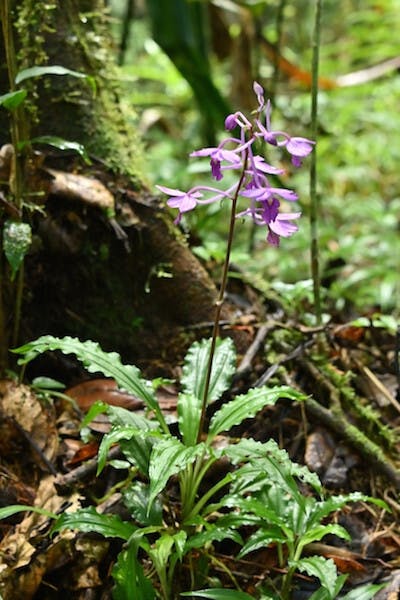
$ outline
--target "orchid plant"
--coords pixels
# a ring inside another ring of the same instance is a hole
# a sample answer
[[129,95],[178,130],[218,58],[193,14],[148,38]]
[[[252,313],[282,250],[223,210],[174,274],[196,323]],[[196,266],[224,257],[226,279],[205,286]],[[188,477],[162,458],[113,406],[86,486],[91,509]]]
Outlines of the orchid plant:
[[[87,425],[99,412],[107,412],[111,425],[99,448],[98,475],[104,469],[111,446],[118,442],[125,459],[112,462],[113,466],[128,471],[128,477],[120,487],[123,502],[131,517],[124,521],[117,515],[105,514],[91,507],[59,515],[45,513],[55,521],[51,533],[73,529],[121,539],[124,544],[112,571],[114,600],[153,600],[157,597],[166,600],[188,594],[213,599],[247,600],[251,597],[239,589],[197,589],[209,580],[209,568],[213,565],[223,570],[234,586],[238,588],[234,575],[213,551],[213,543],[229,539],[239,547],[238,559],[264,546],[276,545],[282,578],[259,590],[261,598],[288,600],[293,586],[293,575],[299,571],[317,579],[321,587],[312,595],[313,600],[334,600],[343,585],[345,577],[339,576],[332,561],[319,556],[303,558],[302,553],[305,546],[329,533],[348,540],[348,534],[340,525],[323,523],[327,516],[352,501],[372,501],[383,507],[381,502],[357,493],[325,499],[318,476],[292,461],[272,439],[263,444],[250,439],[234,440],[227,438],[219,445],[217,437],[281,398],[302,401],[300,392],[284,386],[271,388],[259,387],[232,398],[213,411],[206,431],[206,409],[229,390],[235,370],[236,358],[232,340],[218,338],[219,317],[224,298],[236,217],[250,216],[257,225],[266,225],[268,242],[276,246],[296,231],[300,211],[280,212],[281,202],[295,203],[298,198],[294,191],[271,186],[267,175],[283,175],[283,169],[272,166],[253,150],[258,140],[287,150],[296,168],[313,149],[313,141],[270,129],[270,102],[265,103],[262,86],[254,83],[258,106],[251,121],[240,111],[228,116],[224,124],[230,132],[239,127],[240,137],[228,137],[215,148],[204,148],[193,153],[195,157],[209,156],[212,176],[220,182],[226,170],[238,171],[237,182],[223,191],[207,186],[197,186],[186,192],[158,185],[159,190],[169,195],[168,206],[179,209],[177,221],[195,206],[228,198],[232,201],[227,249],[219,295],[216,304],[212,338],[193,343],[184,361],[180,392],[177,399],[177,426],[171,429],[158,403],[152,383],[144,380],[136,366],[122,364],[118,354],[105,352],[94,342],[44,336],[16,350],[21,356],[18,364],[26,364],[45,351],[61,350],[64,354],[74,354],[90,372],[112,377],[119,386],[142,400],[148,412],[144,415],[99,403],[94,404],[82,425]],[[29,508],[19,506],[0,509],[0,519]],[[363,586],[361,599],[370,599],[379,586]],[[226,466],[216,481],[211,474],[218,463]],[[238,197],[244,197],[249,204],[245,210],[237,211]],[[257,529],[251,539],[244,539],[248,527]],[[43,508],[30,508],[43,514]]]
[[[265,226],[267,230],[267,242],[274,246],[279,246],[281,237],[290,237],[299,229],[295,222],[301,215],[301,211],[289,212],[280,212],[281,201],[296,202],[299,197],[293,190],[271,186],[267,175],[282,176],[285,171],[266,162],[264,157],[254,152],[255,144],[260,141],[275,147],[284,147],[291,156],[292,164],[296,167],[300,167],[303,159],[311,153],[315,142],[303,137],[292,137],[282,131],[274,131],[271,127],[271,102],[264,99],[264,90],[258,82],[254,82],[253,88],[258,104],[251,121],[241,110],[229,115],[225,118],[225,129],[231,132],[239,127],[240,137],[229,136],[221,141],[217,147],[205,148],[192,152],[190,157],[202,157],[209,156],[212,177],[217,181],[221,181],[226,170],[236,171],[238,175],[236,182],[225,190],[209,186],[195,186],[187,192],[158,185],[160,191],[169,195],[168,206],[179,210],[175,223],[180,223],[183,214],[193,209],[198,205],[209,204],[227,198],[231,200],[231,213],[227,245],[219,293],[215,308],[214,322],[207,371],[206,385],[204,391],[198,441],[202,433],[206,409],[208,390],[219,326],[219,321],[227,284],[229,264],[236,218],[249,216],[257,226]],[[250,205],[244,210],[237,212],[238,197],[244,197]]]

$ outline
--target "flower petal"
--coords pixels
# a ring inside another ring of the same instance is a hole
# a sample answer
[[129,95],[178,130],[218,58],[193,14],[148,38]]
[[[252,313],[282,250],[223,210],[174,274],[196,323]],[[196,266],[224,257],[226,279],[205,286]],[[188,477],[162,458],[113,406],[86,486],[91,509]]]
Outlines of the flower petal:
[[286,146],[287,151],[291,154],[298,157],[305,157],[310,154],[313,149],[314,142],[308,139],[300,137],[291,137]]
[[273,166],[265,162],[264,158],[256,154],[253,158],[256,169],[269,174],[283,174],[284,170]]
[[275,194],[281,197],[286,200],[291,202],[299,200],[298,199],[298,195],[292,190],[287,189],[283,188],[270,188],[270,190],[271,194]]
[[210,155],[218,150],[218,148],[214,147],[206,147],[208,148],[204,148],[191,152],[189,156],[192,157],[199,157],[210,156]]
[[184,192],[180,190],[170,188],[165,186],[157,185],[155,187],[162,192],[168,195],[173,196],[180,196],[185,195],[185,192]]
[[178,197],[169,199],[167,202],[168,206],[174,208],[178,208],[181,213],[189,211],[196,207],[197,203],[195,198],[189,194],[185,194]]

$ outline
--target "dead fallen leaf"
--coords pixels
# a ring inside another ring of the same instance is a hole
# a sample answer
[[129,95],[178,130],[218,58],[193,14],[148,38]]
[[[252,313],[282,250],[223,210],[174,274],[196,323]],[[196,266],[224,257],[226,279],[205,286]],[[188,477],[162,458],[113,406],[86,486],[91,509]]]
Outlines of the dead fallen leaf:
[[107,211],[114,212],[115,205],[113,196],[109,191],[99,180],[78,174],[69,173],[53,169],[45,169],[53,178],[50,189],[52,194],[63,196],[69,199],[84,203]]
[[[47,463],[52,463],[57,455],[58,443],[58,438],[53,407],[45,401],[40,401],[29,387],[9,380],[1,380],[0,385],[0,413],[5,417],[0,422],[1,456],[8,456],[6,444],[11,442],[14,449],[16,445],[15,437],[23,438],[30,444],[32,451],[30,455],[37,462],[44,458]],[[13,431],[11,439],[7,440],[10,434],[10,427]],[[19,435],[16,436],[15,429]]]

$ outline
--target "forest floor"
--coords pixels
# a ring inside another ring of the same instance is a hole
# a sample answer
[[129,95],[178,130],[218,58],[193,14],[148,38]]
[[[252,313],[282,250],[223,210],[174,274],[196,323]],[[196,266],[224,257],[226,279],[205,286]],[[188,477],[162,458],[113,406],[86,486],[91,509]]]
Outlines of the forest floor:
[[[222,328],[222,335],[244,332],[248,341],[239,358],[237,371],[230,394],[242,393],[254,385],[284,383],[304,392],[308,399],[303,403],[281,400],[230,432],[231,437],[251,437],[262,442],[272,438],[287,450],[292,460],[306,465],[319,476],[328,494],[358,491],[385,500],[391,511],[361,502],[334,515],[335,520],[350,532],[353,541],[345,542],[334,537],[313,544],[312,553],[332,558],[340,572],[348,574],[347,590],[367,582],[388,582],[388,586],[377,594],[378,599],[394,600],[400,596],[400,407],[396,334],[376,317],[357,324],[335,321],[322,328],[307,327],[288,318],[280,310],[269,311],[262,321],[252,316],[251,305],[236,323]],[[109,430],[108,418],[99,415],[91,424],[89,440],[80,436],[80,425],[85,414],[96,399],[143,413],[143,406],[136,399],[117,389],[112,380],[92,378],[83,373],[69,382],[65,394],[74,400],[39,393],[32,388],[11,380],[0,381],[0,507],[18,503],[41,506],[57,514],[74,505],[101,504],[113,512],[120,511],[118,485],[122,471],[109,466],[96,478],[96,455],[102,435]],[[60,597],[83,600],[111,598],[111,567],[122,544],[96,535],[72,533],[49,537],[50,522],[46,517],[25,512],[0,521],[0,593],[4,600],[49,600]],[[213,548],[220,562],[230,569],[242,590],[252,595],[261,581],[279,571],[276,547],[271,546],[237,561],[233,542],[220,542]],[[172,383],[159,389],[159,402],[174,423],[178,385]],[[310,597],[316,585],[311,579],[303,575],[295,580],[294,600]],[[231,587],[222,570],[214,575]],[[117,445],[110,450],[114,458],[120,456]],[[172,364],[165,376],[178,373]]]

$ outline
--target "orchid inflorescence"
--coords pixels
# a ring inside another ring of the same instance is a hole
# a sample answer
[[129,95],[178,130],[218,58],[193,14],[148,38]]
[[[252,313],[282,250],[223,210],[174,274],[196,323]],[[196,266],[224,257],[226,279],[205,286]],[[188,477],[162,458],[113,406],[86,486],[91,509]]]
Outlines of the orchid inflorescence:
[[[176,222],[180,221],[183,213],[190,211],[198,205],[209,204],[226,198],[243,197],[250,200],[250,207],[237,213],[236,217],[250,217],[256,225],[267,226],[268,231],[267,240],[271,245],[278,246],[280,237],[289,237],[298,230],[298,226],[293,222],[301,216],[301,211],[291,212],[280,212],[281,200],[292,202],[298,201],[298,195],[290,189],[271,186],[267,175],[283,175],[284,169],[275,167],[266,162],[262,156],[253,153],[253,144],[259,140],[276,147],[284,147],[291,156],[292,165],[300,167],[303,159],[312,151],[315,142],[302,137],[291,137],[283,131],[272,131],[270,124],[271,105],[269,101],[265,102],[263,87],[255,81],[253,88],[257,97],[258,107],[254,112],[251,122],[240,110],[230,115],[225,119],[225,128],[230,131],[240,127],[240,138],[228,137],[222,140],[217,147],[204,148],[190,153],[191,157],[210,157],[211,175],[217,182],[223,178],[223,172],[227,170],[237,170],[240,174],[239,184],[236,182],[225,191],[210,186],[198,185],[186,192],[158,185],[159,190],[170,196],[167,205],[180,210]],[[265,117],[263,124],[263,113]]]

